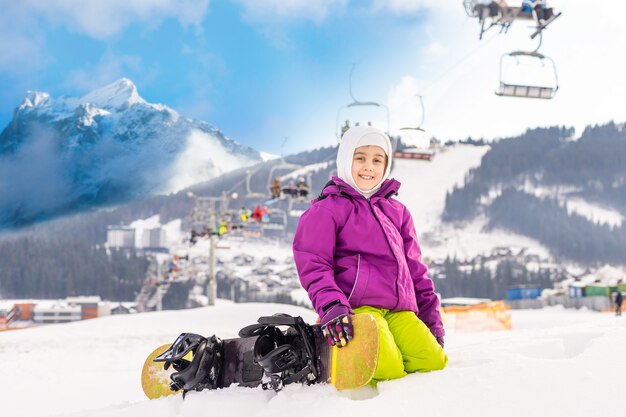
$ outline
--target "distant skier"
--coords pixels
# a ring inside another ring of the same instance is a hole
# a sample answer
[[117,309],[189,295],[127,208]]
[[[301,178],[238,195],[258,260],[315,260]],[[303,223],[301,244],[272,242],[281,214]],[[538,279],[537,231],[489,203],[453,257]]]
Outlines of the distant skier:
[[297,186],[297,193],[299,197],[303,197],[304,198],[308,197],[309,191],[309,186],[305,179],[301,177],[298,181]]
[[248,209],[244,206],[242,206],[240,210],[240,218],[242,223],[246,223],[248,220],[250,216],[250,213]]
[[306,289],[330,344],[345,346],[353,336],[351,314],[368,313],[374,316],[381,330],[379,356],[374,380],[398,379],[411,372],[422,372],[443,369],[448,359],[443,349],[444,331],[433,283],[427,274],[427,268],[421,261],[421,253],[411,215],[406,207],[392,197],[397,194],[400,183],[394,179],[388,179],[391,165],[392,145],[386,134],[376,128],[365,126],[348,129],[340,142],[337,158],[337,176],[333,177],[323,190],[320,196],[300,218],[293,244],[294,258],[302,285]]
[[254,210],[252,216],[253,220],[259,223],[260,223],[266,220],[269,216],[268,210],[264,207],[257,205]]
[[271,193],[273,199],[279,199],[281,194],[281,182],[279,177],[273,179],[270,189]]
[[547,6],[547,2],[544,0],[523,0],[521,8],[521,11],[527,13],[532,13],[534,10],[537,21],[540,25],[543,24],[549,20],[554,16],[553,8]]
[[290,196],[291,197],[296,197],[298,192],[294,181],[290,179],[287,186],[282,189],[282,192],[286,195]]
[[226,220],[224,220],[224,219],[220,221],[218,229],[218,235],[221,236],[227,233],[229,228],[228,229],[228,224]]
[[621,308],[623,301],[623,297],[621,291],[617,290],[615,300],[616,316],[621,316]]

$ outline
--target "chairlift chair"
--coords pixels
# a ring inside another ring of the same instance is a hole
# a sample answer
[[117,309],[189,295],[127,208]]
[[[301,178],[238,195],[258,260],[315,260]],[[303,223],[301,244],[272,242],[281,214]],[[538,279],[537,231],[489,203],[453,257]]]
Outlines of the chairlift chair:
[[[517,51],[502,55],[500,62],[500,83],[499,87],[495,92],[497,96],[527,98],[546,99],[553,99],[559,87],[558,82],[558,78],[554,61],[550,58],[536,51],[530,52]],[[539,61],[543,65],[548,64],[548,69],[553,75],[553,84],[548,86],[544,85],[538,85],[514,83],[508,82],[504,77],[504,64],[507,59],[512,58],[519,62],[519,57],[528,57]]]
[[309,200],[302,198],[297,199],[289,199],[288,215],[291,217],[300,217],[310,206]]
[[403,127],[399,129],[402,131],[418,131],[425,132],[425,129],[422,127],[424,122],[425,116],[425,109],[422,96],[418,94],[415,96],[418,97],[420,106],[420,111],[421,117],[420,122],[416,125],[418,126],[410,127]]
[[257,167],[257,169],[253,171],[249,170],[246,173],[246,193],[245,197],[248,199],[262,199],[266,198],[266,193],[252,192],[250,183],[252,176],[259,170]]
[[[386,121],[386,127],[385,132],[389,135],[390,127],[390,116],[388,107],[383,104],[373,101],[360,101],[355,98],[352,91],[352,76],[355,68],[355,64],[353,64],[350,74],[349,85],[349,91],[352,102],[338,109],[336,123],[336,135],[339,141],[340,141],[343,135],[342,126],[342,120],[349,122],[345,117],[347,110],[361,108],[372,108],[384,110],[384,114]],[[371,123],[372,119],[355,122],[356,123]]]
[[270,170],[270,172],[268,178],[267,185],[266,189],[269,190],[272,184],[272,182],[275,177],[275,173],[276,171],[285,170],[294,170],[302,168],[302,165],[294,164],[285,162],[283,158],[281,158],[281,162],[277,165],[273,166]]
[[284,210],[276,209],[269,209],[269,221],[265,223],[261,223],[263,229],[278,230],[285,230],[287,223],[287,217]]

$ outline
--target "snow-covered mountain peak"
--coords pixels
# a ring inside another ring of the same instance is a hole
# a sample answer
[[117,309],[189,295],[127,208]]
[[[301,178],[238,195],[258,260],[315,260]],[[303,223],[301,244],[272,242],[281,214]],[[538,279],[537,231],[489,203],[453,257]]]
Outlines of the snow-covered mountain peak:
[[45,92],[35,91],[31,91],[29,90],[19,108],[20,109],[39,107],[42,107],[50,104],[50,94]]
[[80,102],[92,104],[97,107],[109,110],[123,110],[128,108],[134,104],[140,103],[145,104],[145,100],[139,96],[138,90],[132,81],[126,78],[123,78],[108,85],[93,91],[81,97]]
[[[56,98],[41,92],[29,92],[15,113],[12,121],[0,134],[0,229],[5,225],[22,224],[64,213],[75,207],[89,207],[129,201],[156,193],[172,193],[198,182],[207,181],[229,171],[259,162],[261,157],[258,151],[240,144],[225,136],[220,130],[206,122],[186,118],[164,105],[149,103],[140,97],[136,87],[130,80],[124,78],[80,97],[62,96]],[[16,188],[24,191],[20,193],[10,192],[15,188],[3,187],[2,178],[10,178],[12,172],[20,172],[22,181]],[[22,161],[43,159],[48,162],[25,174]],[[15,207],[30,207],[16,215]],[[50,200],[41,197],[48,194]]]

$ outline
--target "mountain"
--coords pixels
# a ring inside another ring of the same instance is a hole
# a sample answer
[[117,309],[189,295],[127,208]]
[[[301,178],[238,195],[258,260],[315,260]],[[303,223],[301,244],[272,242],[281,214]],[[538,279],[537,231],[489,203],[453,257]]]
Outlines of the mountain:
[[226,137],[221,131],[207,123],[183,117],[165,105],[149,103],[140,97],[135,85],[129,79],[121,79],[111,84],[80,97],[51,97],[48,93],[29,91],[23,101],[15,110],[12,121],[0,134],[0,229],[30,224],[45,219],[88,208],[128,202],[156,194],[170,193],[262,160],[261,154]]
[[626,173],[626,131],[623,125],[611,123],[605,125],[587,127],[580,138],[574,139],[572,129],[554,127],[530,130],[519,136],[494,143],[482,159],[481,164],[468,173],[464,183],[447,194],[443,218],[449,222],[463,223],[482,217],[487,219],[486,229],[505,229],[534,239],[549,248],[555,256],[587,264],[615,263],[625,264],[624,249],[626,245]]

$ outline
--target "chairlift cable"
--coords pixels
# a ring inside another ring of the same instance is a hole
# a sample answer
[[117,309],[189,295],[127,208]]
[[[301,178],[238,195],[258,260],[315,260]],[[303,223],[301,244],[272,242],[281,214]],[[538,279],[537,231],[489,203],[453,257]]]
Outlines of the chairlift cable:
[[478,46],[472,50],[455,63],[445,71],[438,77],[428,83],[422,90],[418,95],[423,96],[425,91],[426,91],[446,76],[455,69],[461,64],[488,44],[500,34],[495,32],[491,37],[484,41],[481,41],[479,46]]

